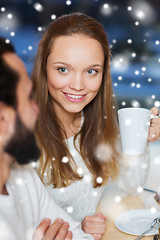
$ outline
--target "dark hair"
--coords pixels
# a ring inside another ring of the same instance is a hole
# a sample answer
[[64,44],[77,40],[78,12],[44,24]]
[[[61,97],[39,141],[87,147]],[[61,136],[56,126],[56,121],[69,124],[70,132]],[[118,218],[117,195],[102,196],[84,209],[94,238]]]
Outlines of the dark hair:
[[16,92],[16,88],[19,77],[18,73],[11,68],[10,67],[5,61],[2,56],[6,53],[15,53],[15,51],[13,45],[10,43],[6,43],[6,42],[5,38],[1,37],[0,38],[0,102],[2,102],[12,107],[16,108],[17,104]]

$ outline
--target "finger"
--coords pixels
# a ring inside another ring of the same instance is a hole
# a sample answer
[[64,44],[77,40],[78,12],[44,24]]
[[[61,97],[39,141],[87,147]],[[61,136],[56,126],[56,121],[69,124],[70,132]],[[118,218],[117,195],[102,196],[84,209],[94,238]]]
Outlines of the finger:
[[159,124],[155,123],[152,123],[150,127],[149,132],[154,131],[158,136],[160,133],[160,124],[158,123]]
[[83,224],[87,223],[88,222],[92,223],[99,222],[103,223],[106,219],[105,218],[101,216],[93,215],[94,216],[89,216],[85,217],[84,221],[83,219]]
[[156,124],[160,124],[160,117],[156,117],[151,120],[151,124],[154,124],[152,123]]
[[51,224],[51,220],[49,218],[45,218],[45,219],[41,221],[41,222],[36,229],[36,230],[33,236],[33,240],[41,240],[43,237],[46,231],[50,225]]
[[159,113],[159,109],[156,107],[154,107],[150,110],[153,115],[158,115]]
[[92,223],[94,222],[87,222],[85,223],[87,224],[83,225],[82,230],[87,233],[92,234],[94,233],[99,234],[104,234],[105,229],[106,225],[103,221],[103,223],[98,222]]
[[65,240],[72,240],[73,235],[71,231],[68,231],[67,235],[66,236]]
[[44,236],[43,240],[52,240],[56,235],[59,231],[64,222],[63,219],[59,218],[55,220],[52,224],[47,230]]
[[69,223],[65,222],[64,223],[59,230],[56,235],[55,240],[64,240],[67,235],[69,228]]
[[92,234],[92,235],[94,239],[95,240],[101,240],[102,236],[101,234]]
[[150,128],[149,130],[149,134],[148,139],[150,142],[153,142],[157,140],[160,140],[160,124],[155,124],[153,123]]
[[150,129],[148,139],[149,142],[154,142],[155,140],[155,135],[156,137],[154,128],[150,127]]
[[105,216],[100,212],[98,212],[94,215],[97,216],[101,217],[105,220],[106,220],[106,216]]
[[91,232],[93,234],[102,234],[100,235],[104,234],[106,225],[104,224],[96,224],[96,225],[89,228],[88,227],[89,232]]

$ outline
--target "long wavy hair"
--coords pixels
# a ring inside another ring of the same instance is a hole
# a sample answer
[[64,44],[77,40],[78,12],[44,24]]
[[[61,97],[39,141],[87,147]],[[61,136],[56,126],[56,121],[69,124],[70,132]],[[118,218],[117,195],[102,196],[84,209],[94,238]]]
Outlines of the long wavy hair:
[[[57,116],[53,104],[53,100],[50,96],[47,85],[46,68],[47,59],[51,52],[51,49],[55,39],[61,36],[70,36],[76,34],[82,34],[91,38],[95,39],[100,42],[104,52],[104,69],[102,82],[98,93],[94,99],[83,109],[84,121],[82,126],[78,133],[74,137],[74,145],[76,138],[79,142],[79,152],[85,164],[92,175],[93,183],[93,187],[98,187],[107,182],[109,178],[113,179],[117,176],[119,167],[118,160],[119,154],[116,149],[116,145],[118,134],[118,129],[117,120],[114,107],[114,102],[111,77],[110,72],[110,59],[111,55],[107,38],[105,31],[102,25],[94,19],[82,13],[71,13],[73,14],[64,15],[58,18],[50,24],[48,28],[42,37],[35,60],[32,77],[34,85],[34,95],[40,111],[36,131],[38,142],[42,152],[38,171],[43,182],[46,171],[49,180],[47,184],[56,187],[65,187],[69,185],[73,182],[82,178],[77,172],[76,165],[64,139],[65,130],[61,128],[60,120]],[[107,144],[112,151],[111,155],[106,157],[106,161],[100,161],[96,155],[95,150],[100,143]],[[69,159],[68,163],[63,163],[62,159],[66,155]],[[98,182],[96,178],[101,177],[103,181]]]

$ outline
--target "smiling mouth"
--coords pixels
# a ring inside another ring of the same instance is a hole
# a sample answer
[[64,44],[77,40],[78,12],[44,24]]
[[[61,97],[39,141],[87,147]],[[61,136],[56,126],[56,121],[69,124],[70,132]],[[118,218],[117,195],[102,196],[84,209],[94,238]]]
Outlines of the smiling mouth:
[[68,93],[64,93],[64,94],[68,100],[79,101],[83,100],[86,95],[86,94],[80,95],[70,94]]
[[66,95],[74,99],[79,99],[83,97],[85,95],[79,95],[67,94],[66,92]]

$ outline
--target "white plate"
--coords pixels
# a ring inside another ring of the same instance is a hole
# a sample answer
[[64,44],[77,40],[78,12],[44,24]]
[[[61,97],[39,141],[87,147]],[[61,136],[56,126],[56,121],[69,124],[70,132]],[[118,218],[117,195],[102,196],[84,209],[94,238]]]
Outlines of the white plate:
[[[155,213],[150,213],[152,212],[148,209],[138,209],[134,210],[131,210],[124,212],[118,216],[115,220],[115,226],[120,230],[123,232],[134,235],[139,235],[143,232],[149,228],[154,218],[160,216],[160,211],[158,211]],[[158,229],[154,228],[146,235],[153,235],[157,233],[158,233]]]

